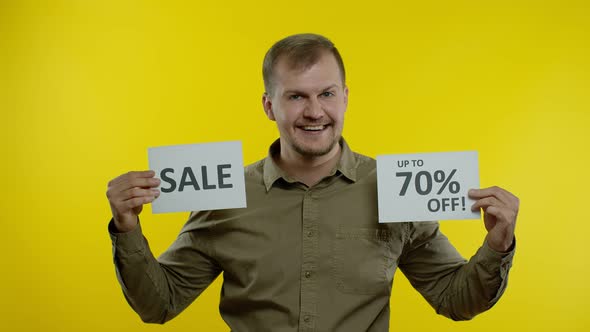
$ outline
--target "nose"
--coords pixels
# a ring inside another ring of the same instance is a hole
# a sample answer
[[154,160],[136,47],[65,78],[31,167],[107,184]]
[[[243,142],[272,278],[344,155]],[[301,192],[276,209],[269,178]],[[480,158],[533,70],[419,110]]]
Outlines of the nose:
[[316,119],[320,119],[324,114],[324,111],[322,105],[319,101],[317,97],[313,97],[308,99],[309,100],[306,106],[305,107],[303,114],[304,117],[316,120]]

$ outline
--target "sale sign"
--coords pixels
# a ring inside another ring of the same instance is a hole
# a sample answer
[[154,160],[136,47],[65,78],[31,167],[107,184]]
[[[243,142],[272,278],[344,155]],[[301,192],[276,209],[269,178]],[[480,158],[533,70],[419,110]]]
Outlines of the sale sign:
[[246,199],[242,147],[240,141],[215,143],[180,145],[148,148],[149,167],[156,172],[156,177],[160,179],[160,196],[152,202],[152,213],[209,210],[246,207]]
[[476,150],[467,152],[454,152],[384,155],[377,157],[378,204],[379,223],[392,222],[445,220],[454,219],[480,219],[480,211],[472,212],[470,207],[475,201],[466,196],[469,189],[479,188],[478,156]]

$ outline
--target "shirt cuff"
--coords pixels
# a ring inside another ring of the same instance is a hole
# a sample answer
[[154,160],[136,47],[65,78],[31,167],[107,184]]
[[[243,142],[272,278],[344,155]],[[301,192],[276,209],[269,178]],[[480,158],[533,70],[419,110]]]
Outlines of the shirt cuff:
[[509,269],[511,265],[512,260],[515,253],[516,243],[516,238],[514,238],[512,244],[507,252],[499,252],[493,249],[488,245],[487,241],[485,241],[481,249],[481,254],[485,261],[494,262],[499,262],[502,270]]
[[131,255],[135,253],[144,251],[146,246],[144,237],[141,229],[141,225],[139,221],[136,227],[132,230],[128,232],[121,233],[115,228],[114,221],[112,217],[108,225],[109,236],[110,236],[112,242],[114,253],[116,252],[119,255]]
[[507,285],[508,277],[515,251],[516,245],[516,238],[514,238],[513,242],[508,252],[498,252],[489,247],[487,241],[484,241],[484,243],[480,250],[480,260],[487,268],[491,272],[491,276],[499,274],[500,280],[500,285],[495,295],[489,303],[490,307],[496,303],[504,292]]

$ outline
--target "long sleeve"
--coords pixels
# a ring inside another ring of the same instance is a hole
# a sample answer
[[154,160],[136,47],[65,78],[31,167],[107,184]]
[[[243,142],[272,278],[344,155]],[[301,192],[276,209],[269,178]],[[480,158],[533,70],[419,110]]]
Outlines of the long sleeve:
[[438,222],[421,222],[419,223],[408,223],[408,230],[404,253],[400,259],[400,268],[412,284],[423,296],[438,313],[454,320],[467,320],[492,307],[499,299],[507,285],[508,275],[514,253],[514,245],[509,253],[500,253],[493,250],[485,242],[468,262],[462,257],[439,230]]
[[201,240],[203,235],[196,231],[181,233],[172,245],[156,260],[153,255],[139,225],[132,231],[125,233],[116,233],[112,219],[108,228],[112,243],[114,264],[118,280],[121,286],[126,299],[131,306],[139,315],[144,322],[155,323],[164,323],[177,315],[199,296],[206,287],[211,284],[221,271],[207,251],[205,243]]

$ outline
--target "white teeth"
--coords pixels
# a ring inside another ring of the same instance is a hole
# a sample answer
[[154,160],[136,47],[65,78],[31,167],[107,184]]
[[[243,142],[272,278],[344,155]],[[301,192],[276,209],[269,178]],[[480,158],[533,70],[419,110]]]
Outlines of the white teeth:
[[316,126],[302,126],[303,130],[310,131],[318,131],[324,129],[324,127],[323,125],[320,125]]

